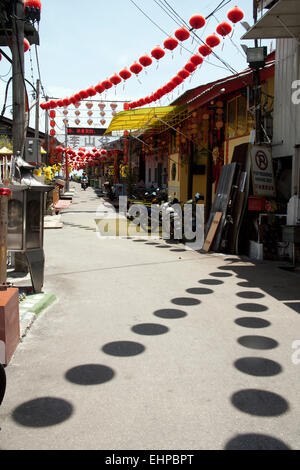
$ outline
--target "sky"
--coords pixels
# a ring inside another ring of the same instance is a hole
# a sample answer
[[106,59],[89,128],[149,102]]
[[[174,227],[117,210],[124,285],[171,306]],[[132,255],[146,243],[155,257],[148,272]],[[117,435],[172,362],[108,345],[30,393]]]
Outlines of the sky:
[[[25,55],[25,78],[33,83],[40,77],[44,94],[56,98],[65,98],[100,82],[118,72],[125,67],[129,67],[145,53],[150,54],[152,49],[158,45],[162,46],[167,36],[174,35],[175,30],[184,24],[181,19],[187,22],[195,14],[202,14],[205,18],[220,4],[221,0],[125,0],[115,0],[110,2],[102,0],[42,0],[41,20],[39,26],[40,44],[37,48],[38,63],[34,45]],[[182,43],[184,49],[179,46],[172,52],[166,51],[165,57],[143,70],[138,77],[133,76],[127,81],[109,90],[106,94],[96,95],[92,100],[121,101],[136,100],[152,93],[169,81],[188,61],[192,53],[198,52],[199,45],[196,40],[189,39]],[[187,90],[233,74],[215,57],[209,57],[196,72],[170,94],[163,97],[159,105],[166,106]],[[227,37],[214,51],[238,73],[247,67],[246,57],[241,44],[253,47],[253,41],[240,41],[241,36],[246,32],[241,24],[236,24],[232,38]],[[204,41],[208,34],[214,32],[218,23],[227,19],[227,11],[237,4],[245,13],[244,21],[253,24],[252,0],[224,0],[225,6],[207,21],[205,27],[196,31],[200,38]],[[11,75],[10,64],[3,57],[0,66],[0,107],[2,110],[6,83]],[[93,127],[104,127],[100,123],[100,110],[95,102],[93,108]],[[57,132],[59,140],[63,138],[62,112],[57,112]],[[87,127],[87,108],[81,110],[81,126]],[[105,121],[107,127],[112,117],[109,103],[107,103]],[[70,126],[74,126],[74,110],[71,106],[68,117]],[[44,130],[44,112],[40,111],[40,130]],[[34,104],[31,86],[27,85],[31,105]],[[31,112],[30,125],[34,127],[35,112]],[[7,105],[11,105],[11,88],[10,86]],[[123,111],[123,103],[118,103],[117,111]],[[10,106],[4,115],[11,117]],[[182,18],[174,20],[174,11]],[[9,48],[3,48],[5,52],[10,55]],[[271,45],[266,42],[261,45]]]

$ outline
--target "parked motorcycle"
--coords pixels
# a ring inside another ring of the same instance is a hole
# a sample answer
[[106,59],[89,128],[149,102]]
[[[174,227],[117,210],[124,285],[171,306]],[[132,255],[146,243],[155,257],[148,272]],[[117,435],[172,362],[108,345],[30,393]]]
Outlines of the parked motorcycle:
[[106,196],[112,201],[116,199],[115,189],[111,184],[110,182],[106,182],[105,181],[104,186],[106,192]]
[[188,200],[182,208],[177,198],[175,198],[167,203],[163,204],[163,214],[165,214],[166,220],[170,219],[170,226],[166,228],[166,233],[169,228],[170,238],[171,240],[176,239],[181,242],[188,241],[194,241],[189,239],[187,241],[185,234],[185,225],[184,227],[185,218],[184,209],[185,205],[192,205],[191,216],[192,218],[190,227],[195,234],[196,231],[197,217],[196,207],[199,200],[204,200],[204,196],[199,193],[196,193],[193,199]]

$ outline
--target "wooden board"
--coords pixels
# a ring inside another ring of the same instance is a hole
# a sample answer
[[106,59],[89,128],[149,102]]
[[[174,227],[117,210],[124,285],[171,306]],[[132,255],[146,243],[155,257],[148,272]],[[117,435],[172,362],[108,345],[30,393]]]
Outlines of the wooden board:
[[206,238],[205,242],[203,246],[203,250],[208,252],[213,242],[215,235],[220,223],[223,213],[221,212],[216,212],[216,213],[211,224],[209,231]]

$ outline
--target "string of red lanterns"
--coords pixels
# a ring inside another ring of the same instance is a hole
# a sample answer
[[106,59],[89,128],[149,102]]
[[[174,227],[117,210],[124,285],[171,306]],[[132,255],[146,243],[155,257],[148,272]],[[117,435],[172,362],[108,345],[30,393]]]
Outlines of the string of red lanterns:
[[[69,98],[48,101],[39,105],[45,111],[59,107],[66,107],[72,104],[75,105],[84,99],[94,96],[119,85],[122,81],[126,82],[134,74],[138,76],[144,67],[149,67],[153,62],[151,58],[148,54],[144,54],[136,61],[128,68],[124,67],[118,74],[116,73],[102,82],[90,87],[86,90],[82,90]],[[164,48],[168,50],[172,51],[177,47],[179,43],[189,39],[191,30],[203,28],[206,23],[205,18],[201,15],[196,14],[190,18],[189,23],[191,27],[190,31],[184,27],[179,28],[174,32],[175,38],[171,36],[164,41]],[[184,68],[187,72],[192,73],[203,61],[203,57],[206,57],[212,53],[212,49],[221,43],[221,39],[215,32],[206,37],[206,43],[199,47],[200,54],[195,54]],[[244,12],[236,6],[228,12],[227,17],[234,25],[244,18]],[[231,33],[232,27],[228,22],[224,21],[217,26],[216,31],[220,36],[224,37]],[[157,62],[165,56],[165,51],[161,46],[157,46],[151,51],[151,55]],[[183,76],[186,72],[181,72],[181,75],[177,74],[175,81],[184,80]]]

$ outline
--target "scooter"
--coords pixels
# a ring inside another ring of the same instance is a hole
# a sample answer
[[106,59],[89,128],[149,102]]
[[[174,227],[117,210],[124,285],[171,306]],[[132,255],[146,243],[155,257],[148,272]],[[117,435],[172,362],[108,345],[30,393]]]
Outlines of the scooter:
[[87,183],[85,182],[84,181],[81,185],[82,189],[85,191],[87,188]]
[[2,364],[0,362],[0,406],[2,402],[5,394],[6,386],[6,375],[5,370]]
[[105,182],[107,183],[104,183],[104,186],[106,193],[107,196],[112,202],[116,197],[114,190],[114,189],[109,182]]

